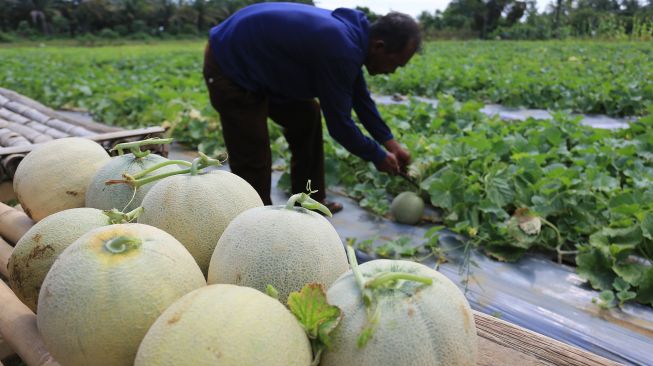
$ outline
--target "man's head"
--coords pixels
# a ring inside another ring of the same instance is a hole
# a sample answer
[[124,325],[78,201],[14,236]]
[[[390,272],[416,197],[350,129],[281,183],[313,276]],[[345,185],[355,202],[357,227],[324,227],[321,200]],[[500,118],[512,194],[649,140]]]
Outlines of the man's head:
[[370,26],[368,54],[365,63],[366,68],[371,75],[392,73],[399,67],[403,67],[410,59],[419,48],[421,41],[421,34],[419,25],[413,18],[408,15],[397,12],[391,12],[386,15],[379,18]]

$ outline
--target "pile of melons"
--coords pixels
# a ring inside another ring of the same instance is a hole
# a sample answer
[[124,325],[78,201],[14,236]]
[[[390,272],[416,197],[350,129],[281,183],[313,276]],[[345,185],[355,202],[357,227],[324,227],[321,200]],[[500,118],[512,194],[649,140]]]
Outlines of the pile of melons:
[[[14,189],[21,206],[36,223],[19,241],[9,260],[9,285],[17,296],[36,313],[38,329],[49,352],[61,365],[314,365],[476,365],[476,332],[472,312],[464,296],[450,280],[424,265],[405,261],[375,260],[358,266],[350,248],[346,249],[327,217],[331,213],[304,193],[293,195],[285,206],[264,206],[256,191],[245,180],[224,170],[213,169],[222,161],[202,155],[192,162],[172,160],[141,150],[141,146],[169,141],[146,141],[118,145],[119,156],[111,157],[98,143],[82,138],[62,138],[39,146],[25,157],[15,173]],[[319,309],[329,309],[330,317],[320,318]]]

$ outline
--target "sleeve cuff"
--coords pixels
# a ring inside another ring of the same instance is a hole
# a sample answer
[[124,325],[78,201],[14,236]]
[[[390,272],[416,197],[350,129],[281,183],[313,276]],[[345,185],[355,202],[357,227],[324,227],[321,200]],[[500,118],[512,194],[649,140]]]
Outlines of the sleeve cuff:
[[375,144],[375,151],[373,152],[372,159],[371,161],[377,166],[382,163],[385,159],[387,155],[386,151],[378,144]]

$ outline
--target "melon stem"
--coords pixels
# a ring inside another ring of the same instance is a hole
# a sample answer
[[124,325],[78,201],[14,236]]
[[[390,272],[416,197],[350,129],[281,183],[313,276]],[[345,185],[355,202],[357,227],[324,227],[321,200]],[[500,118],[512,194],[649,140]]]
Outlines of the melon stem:
[[352,272],[355,278],[357,285],[362,292],[365,288],[365,281],[361,271],[360,270],[357,262],[354,248],[350,245],[347,245],[346,249],[348,258]]
[[196,176],[198,173],[198,167],[200,163],[200,159],[202,158],[197,158],[192,161],[192,162],[190,170],[190,175],[192,176]]
[[360,290],[367,317],[367,322],[357,340],[357,348],[363,348],[372,337],[379,325],[381,315],[381,311],[378,306],[378,298],[379,294],[376,290],[385,286],[398,280],[416,281],[427,285],[431,285],[433,280],[428,277],[424,277],[402,272],[391,272],[389,271],[381,272],[370,280],[366,282],[356,260],[355,251],[351,245],[347,245],[346,249],[351,269],[357,285]]
[[[181,160],[168,161],[160,163],[138,173],[121,183],[126,183],[137,188],[149,183],[157,181],[170,176],[190,173],[192,176],[196,176],[202,170],[211,166],[222,166],[223,161],[211,158],[201,152],[197,153],[201,156],[194,159],[192,163]],[[190,166],[190,168],[164,173],[148,177],[144,177],[145,175],[154,171],[163,166],[169,165],[176,164]]]
[[368,288],[375,289],[386,286],[389,283],[399,280],[413,281],[422,283],[428,285],[432,285],[433,279],[428,277],[418,276],[413,274],[402,272],[386,272],[378,275],[373,278],[365,283],[363,287]]
[[296,203],[298,203],[304,208],[310,210],[316,210],[324,214],[329,217],[333,216],[329,209],[325,206],[319,202],[314,200],[315,199],[310,198],[309,194],[303,193],[299,193],[291,196],[286,204],[285,208],[292,210]]
[[143,242],[139,238],[133,237],[122,236],[118,236],[107,241],[104,245],[105,249],[110,252],[114,254],[120,254],[139,248]]
[[148,174],[153,172],[163,167],[170,165],[175,165],[191,166],[191,163],[187,161],[183,160],[169,160],[162,162],[151,166],[133,175],[133,179],[138,179],[143,177]]
[[116,209],[108,210],[103,211],[104,214],[109,217],[110,223],[112,224],[129,223],[136,219],[141,215],[144,210],[143,207],[139,207],[127,213],[124,213]]
[[142,151],[141,146],[150,145],[168,144],[174,140],[171,138],[164,139],[158,138],[151,138],[145,140],[123,143],[117,145],[112,148],[111,151],[118,151],[118,155],[123,155],[125,150],[129,149],[133,155],[137,158],[141,158],[145,157],[150,154],[150,150]]

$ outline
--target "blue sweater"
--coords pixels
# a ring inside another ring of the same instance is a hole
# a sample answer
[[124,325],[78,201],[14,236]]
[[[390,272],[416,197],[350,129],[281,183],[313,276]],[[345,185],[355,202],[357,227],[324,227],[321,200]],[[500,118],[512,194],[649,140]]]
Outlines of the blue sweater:
[[[369,24],[363,12],[342,8],[332,11],[301,4],[287,3],[260,3],[243,8],[219,25],[211,29],[209,41],[215,57],[223,72],[237,84],[250,91],[264,93],[275,100],[290,100],[318,98],[331,136],[349,151],[365,160],[380,163],[387,155],[376,141],[382,143],[393,138],[391,131],[381,118],[367,88],[362,69],[368,48]],[[352,120],[351,113],[353,108],[365,128],[374,139],[366,137]]]

